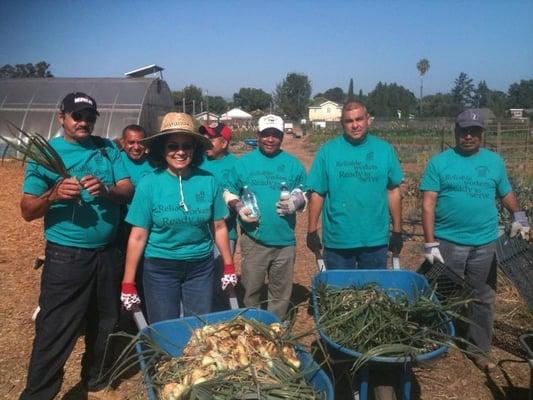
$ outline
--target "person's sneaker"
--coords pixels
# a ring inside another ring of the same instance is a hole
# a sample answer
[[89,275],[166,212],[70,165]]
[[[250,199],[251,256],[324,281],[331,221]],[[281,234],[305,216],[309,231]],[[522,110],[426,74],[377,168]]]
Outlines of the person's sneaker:
[[88,400],[120,400],[124,398],[115,391],[106,388],[98,391],[89,391],[87,392],[87,396]]
[[489,357],[482,355],[478,355],[476,356],[472,356],[471,359],[476,366],[482,371],[485,372],[489,372],[494,370],[497,366]]

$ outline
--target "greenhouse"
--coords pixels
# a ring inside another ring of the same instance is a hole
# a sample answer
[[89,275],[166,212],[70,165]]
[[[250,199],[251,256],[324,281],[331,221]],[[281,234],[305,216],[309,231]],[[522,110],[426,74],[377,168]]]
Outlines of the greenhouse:
[[87,93],[96,100],[100,115],[96,123],[93,134],[111,139],[120,136],[123,128],[130,124],[138,124],[144,127],[149,135],[158,131],[160,121],[163,115],[174,108],[171,92],[166,82],[159,78],[151,77],[127,77],[123,78],[42,78],[10,79],[0,80],[0,135],[5,136],[7,127],[4,121],[9,121],[26,131],[37,132],[47,139],[54,137],[61,129],[56,117],[60,102],[67,93],[79,91]]

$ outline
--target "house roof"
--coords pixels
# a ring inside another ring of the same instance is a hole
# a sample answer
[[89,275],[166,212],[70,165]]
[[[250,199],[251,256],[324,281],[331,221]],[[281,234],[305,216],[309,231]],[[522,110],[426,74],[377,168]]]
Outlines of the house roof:
[[335,107],[339,108],[343,107],[341,105],[337,103],[330,100],[328,100],[324,98],[318,98],[313,101],[309,107],[310,108],[321,108],[328,104]]

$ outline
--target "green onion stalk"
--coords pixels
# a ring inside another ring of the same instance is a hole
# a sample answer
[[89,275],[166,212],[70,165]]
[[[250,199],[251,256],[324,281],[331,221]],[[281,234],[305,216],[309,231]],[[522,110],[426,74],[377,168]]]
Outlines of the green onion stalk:
[[316,291],[319,313],[318,328],[334,342],[361,355],[355,362],[352,370],[354,372],[374,357],[380,356],[413,360],[418,356],[435,350],[442,346],[457,348],[456,342],[467,342],[462,339],[453,337],[448,330],[448,322],[453,319],[468,320],[455,311],[466,305],[471,300],[459,299],[442,304],[434,301],[434,290],[418,293],[412,298],[402,289],[384,289],[372,282],[359,287],[336,288],[323,283],[318,286]]

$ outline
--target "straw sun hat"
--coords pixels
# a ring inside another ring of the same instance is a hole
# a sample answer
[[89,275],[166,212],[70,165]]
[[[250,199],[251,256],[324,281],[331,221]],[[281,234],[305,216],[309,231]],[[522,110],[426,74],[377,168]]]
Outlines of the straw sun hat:
[[171,112],[164,115],[159,132],[142,140],[145,142],[149,142],[156,138],[159,138],[165,135],[176,133],[183,134],[192,138],[205,149],[211,148],[212,144],[210,140],[196,131],[192,118],[189,114],[183,113]]

